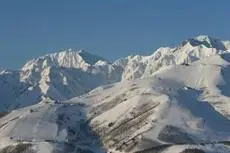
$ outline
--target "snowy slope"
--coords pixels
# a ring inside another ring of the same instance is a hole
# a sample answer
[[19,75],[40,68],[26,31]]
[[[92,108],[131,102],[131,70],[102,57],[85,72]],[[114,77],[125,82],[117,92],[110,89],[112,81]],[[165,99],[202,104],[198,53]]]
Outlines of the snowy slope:
[[[139,152],[180,153],[186,150],[193,149],[202,150],[208,153],[228,153],[230,149],[227,144],[230,140],[229,100],[229,97],[223,93],[229,85],[229,77],[226,76],[230,73],[229,63],[230,59],[230,54],[225,54],[221,55],[214,55],[187,65],[179,65],[168,67],[159,71],[152,76],[144,79],[128,80],[99,87],[84,95],[60,102],[53,100],[46,99],[38,104],[15,110],[0,119],[0,124],[1,148],[21,142],[32,144],[34,153],[43,150],[48,153],[55,152],[81,152],[82,150],[96,152],[121,152],[126,153]],[[225,98],[226,102],[221,100]]]
[[[212,143],[224,141],[228,141],[230,138],[229,104],[230,100],[228,96],[222,94],[224,87],[228,86],[229,78],[225,76],[230,73],[229,62],[223,58],[228,59],[228,55],[218,55],[212,56],[203,60],[200,60],[187,66],[183,65],[174,66],[164,70],[149,78],[132,81],[126,81],[108,86],[100,87],[91,92],[87,95],[81,97],[81,101],[85,101],[91,108],[89,112],[92,119],[91,124],[99,134],[105,146],[121,151],[130,152],[147,149],[156,146],[168,144],[189,144]],[[216,152],[215,147],[209,150]],[[225,70],[225,74],[221,72]],[[74,102],[73,98],[71,101]]]
[[[27,149],[33,150],[29,152],[47,153],[60,152],[66,153],[69,152],[77,152],[81,150],[90,151],[97,151],[102,152],[103,148],[99,145],[99,139],[93,132],[91,128],[87,123],[87,119],[84,112],[84,108],[77,105],[61,104],[55,104],[54,101],[47,100],[41,102],[38,104],[15,110],[0,119],[0,133],[1,139],[0,144],[0,148],[7,148],[8,145],[12,148],[10,153],[14,150],[13,146],[21,143],[34,145],[33,147]],[[0,151],[4,152],[4,149]]]
[[20,81],[20,71],[8,70],[4,70],[0,72],[0,98],[1,96],[0,105],[0,111],[5,111],[8,109],[16,108],[19,107],[26,106],[37,103],[40,99],[40,90],[38,87],[34,87],[32,84]]

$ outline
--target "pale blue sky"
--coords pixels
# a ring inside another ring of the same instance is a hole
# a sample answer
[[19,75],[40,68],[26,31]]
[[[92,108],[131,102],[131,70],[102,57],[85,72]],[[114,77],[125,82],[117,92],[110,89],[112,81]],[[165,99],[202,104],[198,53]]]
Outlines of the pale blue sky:
[[28,59],[66,48],[75,48],[84,49],[89,52],[99,55],[112,61],[118,58],[132,54],[149,54],[159,47],[164,46],[172,46],[176,45],[181,41],[187,38],[203,34],[224,39],[230,39],[230,22],[229,18],[230,12],[229,8],[230,4],[230,0],[135,0],[39,0],[35,1],[29,0],[0,0],[0,68],[20,68]]

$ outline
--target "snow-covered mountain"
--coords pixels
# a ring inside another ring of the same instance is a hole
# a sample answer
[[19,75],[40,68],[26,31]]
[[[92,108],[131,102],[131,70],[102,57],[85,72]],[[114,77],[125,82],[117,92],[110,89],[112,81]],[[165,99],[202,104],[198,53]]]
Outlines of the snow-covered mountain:
[[206,57],[209,56],[221,53],[230,49],[230,41],[224,41],[206,36],[197,36],[199,37],[191,38],[189,39],[184,41],[179,45],[178,46],[173,48],[165,47],[160,48],[151,55],[149,56],[143,56],[137,55],[119,59],[119,60],[115,61],[114,65],[120,65],[123,69],[124,71],[122,75],[122,79],[127,80],[127,79],[131,79],[142,78],[150,76],[155,72],[163,67],[168,66],[180,64],[187,64]]
[[95,152],[100,153],[108,152],[121,153],[195,153],[226,153],[230,152],[229,146],[230,142],[230,93],[230,41],[223,41],[206,36],[199,36],[184,41],[175,48],[160,48],[149,56],[143,56],[137,55],[119,59],[113,63],[95,55],[79,50],[68,50],[46,55],[27,62],[21,70],[0,70],[0,97],[2,110],[19,108],[15,110],[0,113],[0,153],[22,152],[53,153]]
[[[43,99],[48,97],[57,100],[66,100],[88,92],[98,86],[125,80],[133,80],[139,78],[143,78],[152,76],[157,71],[168,66],[183,64],[187,64],[206,57],[224,52],[228,52],[230,48],[230,41],[223,41],[206,36],[200,36],[183,41],[178,47],[172,48],[166,47],[160,48],[151,55],[149,56],[145,56],[137,55],[119,59],[112,64],[105,59],[82,50],[69,49],[57,53],[53,53],[30,60],[19,71],[3,70],[0,74],[0,82],[4,86],[0,91],[0,95],[3,95],[6,102],[1,102],[2,109],[20,107],[36,103]],[[8,80],[8,83],[3,83]]]
[[[5,105],[5,102],[1,102],[1,107],[4,103],[4,110],[8,107],[13,108],[27,105],[36,103],[43,99],[48,97],[52,99],[59,100],[63,100],[67,99],[86,93],[100,85],[111,83],[115,82],[120,81],[122,70],[118,67],[113,65],[107,61],[102,58],[84,51],[80,50],[73,50],[69,49],[58,53],[49,54],[44,56],[33,59],[26,63],[21,70],[17,71],[2,70],[0,74],[0,83],[4,86],[0,90],[0,95],[3,95],[7,105]],[[32,97],[27,99],[23,97]]]
[[119,81],[120,77],[117,73],[118,70],[114,67],[107,61],[97,56],[81,50],[79,51],[69,49],[69,50],[47,55],[45,56],[34,59],[26,63],[22,70],[21,79],[27,82],[34,84],[38,83],[40,87],[42,92],[45,94],[50,93],[47,95],[56,99],[63,99],[68,98],[85,93],[99,85],[106,83],[111,83],[117,81]]

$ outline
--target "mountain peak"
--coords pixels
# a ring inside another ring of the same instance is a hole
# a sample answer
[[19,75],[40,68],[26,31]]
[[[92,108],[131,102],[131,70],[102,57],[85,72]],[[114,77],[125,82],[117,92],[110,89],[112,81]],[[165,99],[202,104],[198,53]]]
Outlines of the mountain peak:
[[207,35],[199,35],[199,36],[192,38],[186,39],[188,40],[183,41],[181,45],[184,46],[189,43],[190,45],[194,47],[199,46],[205,47],[208,48],[214,48],[218,50],[226,50],[229,48],[226,45],[225,41],[224,41],[220,39],[211,37]]
[[[85,62],[90,65],[94,65],[96,63],[100,60],[102,61],[106,61],[105,59],[96,55],[90,53],[84,50],[80,49],[81,50],[75,49],[71,49],[71,48],[69,49],[60,51],[60,52],[55,53],[46,55],[46,56],[50,56],[54,58],[65,58],[69,60],[73,59],[75,57],[79,57],[79,59],[83,60]],[[76,62],[78,62],[77,60]]]
[[[200,35],[198,36],[197,36],[193,39],[197,39],[199,41],[204,41],[217,40],[217,38],[214,38],[210,36],[206,35]],[[219,40],[219,39],[218,38],[218,40]]]
[[59,67],[74,68],[78,68],[87,69],[87,67],[91,66],[98,62],[99,61],[106,61],[105,59],[96,55],[90,53],[83,50],[71,49],[65,49],[67,50],[62,50],[59,52],[48,54],[47,55],[36,58],[33,59],[27,62],[22,69],[24,70],[37,68],[42,69],[48,67]]

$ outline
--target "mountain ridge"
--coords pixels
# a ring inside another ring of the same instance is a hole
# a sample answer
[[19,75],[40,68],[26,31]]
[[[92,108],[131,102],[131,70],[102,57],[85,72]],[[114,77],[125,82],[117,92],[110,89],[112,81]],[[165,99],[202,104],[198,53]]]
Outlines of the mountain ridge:
[[[26,63],[21,69],[16,71],[12,70],[1,70],[3,71],[14,72],[20,75],[16,75],[18,81],[15,86],[15,88],[22,88],[26,95],[30,94],[37,95],[32,104],[38,102],[39,97],[49,97],[53,99],[60,100],[68,99],[85,93],[101,85],[127,80],[132,80],[140,78],[150,77],[159,70],[168,66],[183,64],[188,64],[211,55],[220,54],[223,52],[228,52],[227,47],[230,46],[230,42],[212,38],[208,36],[200,36],[188,39],[182,42],[179,46],[172,48],[166,47],[162,47],[156,50],[153,54],[148,56],[134,55],[119,59],[111,63],[103,58],[96,55],[94,55],[83,50],[69,49],[56,53],[47,54],[38,58],[34,58]],[[9,100],[12,99],[12,95],[6,94],[8,98],[9,104],[20,103],[16,105],[18,106],[22,105],[18,97],[14,100]],[[221,43],[226,46],[226,50],[220,50]],[[195,45],[191,45],[192,41],[196,41]],[[26,87],[20,87],[22,83]],[[23,93],[20,97],[26,97]],[[9,93],[15,91],[7,90]],[[6,75],[1,74],[0,78]],[[1,92],[5,94],[5,91]],[[30,102],[24,102],[27,104]],[[13,109],[16,106],[12,106]],[[28,101],[23,98],[23,100]]]

